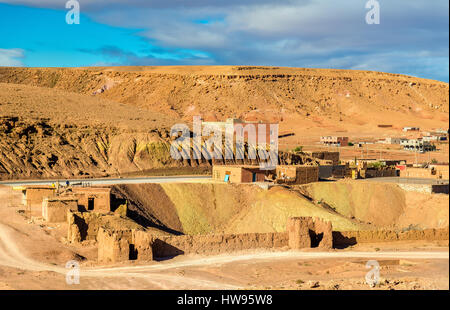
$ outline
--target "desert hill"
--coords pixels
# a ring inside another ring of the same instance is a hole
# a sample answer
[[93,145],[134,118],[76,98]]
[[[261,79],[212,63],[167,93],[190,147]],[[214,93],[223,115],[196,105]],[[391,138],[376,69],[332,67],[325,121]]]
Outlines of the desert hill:
[[412,123],[422,122],[424,126],[437,126],[448,123],[449,100],[448,95],[448,83],[394,74],[363,71],[267,67],[197,66],[185,67],[108,67],[67,69],[33,68],[0,68],[0,82],[30,85],[63,90],[105,98],[118,102],[159,112],[188,121],[196,114],[223,119],[229,117],[252,117],[251,113],[261,117],[282,119],[287,123],[297,123],[300,119],[306,124],[322,123],[327,122],[338,127],[357,126],[375,126],[380,123],[391,123],[397,126],[407,126]]
[[[0,172],[1,178],[63,175],[68,176],[96,176],[176,166],[168,154],[168,131],[175,122],[191,122],[194,115],[201,115],[206,119],[224,120],[229,117],[239,117],[250,120],[262,119],[280,122],[280,131],[294,132],[297,137],[311,137],[316,140],[322,134],[344,133],[348,136],[366,134],[398,134],[403,126],[419,126],[423,129],[448,128],[449,92],[448,83],[388,73],[341,70],[263,67],[210,66],[168,67],[103,67],[81,68],[0,68]],[[379,129],[378,124],[393,125],[388,129]]]

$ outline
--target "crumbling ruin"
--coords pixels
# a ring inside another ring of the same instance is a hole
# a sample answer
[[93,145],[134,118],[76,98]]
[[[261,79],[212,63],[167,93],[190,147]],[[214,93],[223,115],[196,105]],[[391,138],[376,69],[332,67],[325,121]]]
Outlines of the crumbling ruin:
[[305,217],[295,217],[293,218],[289,218],[287,224],[287,231],[289,235],[289,246],[291,249],[314,248],[316,247],[325,249],[329,249],[333,247],[332,226],[331,222],[327,222],[317,218]]
[[115,231],[118,231],[130,229],[143,229],[143,227],[135,222],[128,218],[122,217],[118,214],[107,214],[96,212],[75,212],[69,211],[67,216],[68,230],[67,240],[72,243],[78,243],[87,240],[97,240],[97,236],[100,228],[104,228],[111,229]]
[[331,222],[326,222],[316,218],[305,217],[289,218],[287,226],[287,232],[269,233],[259,233],[212,235],[157,235],[141,229],[134,229],[116,230],[103,227],[99,228],[97,237],[98,245],[98,262],[120,262],[130,260],[148,261],[157,258],[170,257],[182,254],[216,254],[249,249],[266,248],[279,248],[288,247],[295,250],[304,248],[317,247],[324,249],[329,249],[333,246]]

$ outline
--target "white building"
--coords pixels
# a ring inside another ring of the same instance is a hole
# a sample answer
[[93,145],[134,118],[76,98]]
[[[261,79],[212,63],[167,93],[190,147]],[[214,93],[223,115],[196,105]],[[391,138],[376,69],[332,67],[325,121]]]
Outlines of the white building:
[[389,137],[387,138],[386,138],[384,143],[389,144],[401,144],[401,142],[407,140],[406,138]]
[[436,147],[428,141],[424,141],[423,139],[409,139],[405,141],[400,142],[402,143],[401,144],[404,148],[406,150],[418,152],[423,153],[423,152],[432,151],[436,149]]
[[404,132],[413,131],[420,131],[420,128],[418,127],[404,127],[403,130]]

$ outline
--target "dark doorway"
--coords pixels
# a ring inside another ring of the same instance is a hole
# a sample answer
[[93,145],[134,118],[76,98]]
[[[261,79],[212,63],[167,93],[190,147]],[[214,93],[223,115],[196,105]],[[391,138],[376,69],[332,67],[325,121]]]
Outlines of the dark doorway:
[[138,252],[134,245],[135,244],[130,244],[129,247],[129,260],[137,260],[138,256]]
[[311,247],[314,248],[319,246],[320,242],[321,242],[323,237],[323,233],[316,234],[313,230],[309,230],[309,233],[311,241]]
[[88,210],[94,210],[94,198],[88,198]]
[[252,182],[256,182],[256,174],[254,171],[252,174]]

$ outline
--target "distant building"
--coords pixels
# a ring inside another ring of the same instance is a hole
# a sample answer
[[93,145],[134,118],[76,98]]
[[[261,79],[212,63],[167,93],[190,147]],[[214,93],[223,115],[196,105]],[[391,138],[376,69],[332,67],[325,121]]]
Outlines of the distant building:
[[348,137],[330,136],[322,136],[320,139],[320,143],[327,145],[336,146],[347,146],[349,142],[349,138]]
[[276,168],[276,183],[299,184],[305,184],[319,181],[319,166],[295,165],[278,165]]
[[437,148],[436,147],[428,141],[424,141],[423,139],[409,139],[407,140],[402,142],[401,144],[405,150],[413,151],[422,153],[425,152],[429,151],[433,151]]
[[212,176],[214,180],[220,181],[228,183],[245,183],[264,182],[267,171],[261,170],[259,166],[243,165],[213,165],[213,171]]
[[[243,136],[244,142],[253,142],[249,139],[249,135],[253,134],[257,145],[259,141],[260,136],[265,138],[265,144],[275,143],[275,141],[278,137],[271,126],[278,123],[271,123],[259,121],[255,122],[246,121],[236,118],[229,118],[224,122],[214,122],[202,121],[202,127],[219,128],[225,135],[226,126],[232,125],[234,129],[234,133],[233,136],[239,135]],[[254,125],[252,126],[246,126],[248,125]]]
[[430,142],[433,141],[447,141],[447,136],[443,135],[430,135],[422,137],[423,140],[426,141]]
[[401,144],[401,142],[406,140],[408,139],[402,138],[393,137],[389,137],[384,140],[384,143],[389,144]]
[[404,127],[403,130],[404,132],[413,131],[420,131],[420,128],[418,127]]

